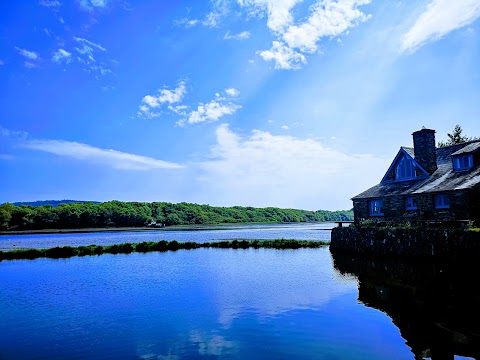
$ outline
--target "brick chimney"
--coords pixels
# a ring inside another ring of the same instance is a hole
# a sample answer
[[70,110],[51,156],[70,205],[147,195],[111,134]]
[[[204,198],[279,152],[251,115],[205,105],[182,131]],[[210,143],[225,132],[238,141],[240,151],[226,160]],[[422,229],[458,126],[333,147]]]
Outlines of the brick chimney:
[[422,128],[422,129],[413,133],[414,155],[417,162],[431,175],[437,168],[436,154],[435,131],[430,129]]

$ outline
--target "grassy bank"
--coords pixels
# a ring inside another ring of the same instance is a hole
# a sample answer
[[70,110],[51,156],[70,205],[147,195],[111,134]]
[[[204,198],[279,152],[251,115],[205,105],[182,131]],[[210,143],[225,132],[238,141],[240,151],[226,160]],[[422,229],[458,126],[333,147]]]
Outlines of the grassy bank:
[[202,248],[243,249],[253,248],[286,249],[311,248],[318,248],[328,244],[328,243],[317,241],[295,240],[289,239],[279,239],[275,240],[241,240],[223,241],[206,243],[167,241],[132,243],[126,243],[102,246],[100,245],[94,245],[75,247],[68,246],[45,249],[23,249],[4,252],[0,251],[0,261],[5,260],[48,258],[58,259],[59,258],[68,258],[76,256],[80,256],[110,254],[128,254],[134,252],[138,252],[143,253],[156,251],[160,252],[182,250],[188,250]]

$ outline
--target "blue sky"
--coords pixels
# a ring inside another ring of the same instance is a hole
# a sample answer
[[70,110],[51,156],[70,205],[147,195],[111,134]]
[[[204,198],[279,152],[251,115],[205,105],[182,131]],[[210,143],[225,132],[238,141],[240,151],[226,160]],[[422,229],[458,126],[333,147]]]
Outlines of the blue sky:
[[356,0],[219,0],[205,1],[28,0],[0,3],[0,202],[58,199],[193,202],[215,205],[273,206],[312,209],[351,209],[351,197],[379,182],[401,145],[411,146],[411,133],[424,126],[436,130],[439,141],[459,123],[467,135],[480,137],[480,0],[428,0],[424,1]]

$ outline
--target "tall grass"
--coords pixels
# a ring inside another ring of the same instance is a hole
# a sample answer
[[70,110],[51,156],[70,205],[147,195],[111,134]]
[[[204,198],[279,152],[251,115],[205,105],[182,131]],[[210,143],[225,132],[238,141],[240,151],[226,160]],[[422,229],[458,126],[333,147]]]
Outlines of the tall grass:
[[193,242],[164,241],[154,242],[128,243],[109,245],[93,245],[74,247],[67,246],[44,249],[22,249],[4,252],[0,250],[0,261],[5,260],[25,259],[48,258],[68,258],[76,256],[89,256],[105,254],[128,254],[134,252],[146,253],[155,251],[159,252],[196,249],[201,248],[242,249],[254,248],[285,249],[312,248],[318,248],[329,244],[321,241],[313,241],[286,239],[277,239],[275,240],[239,240],[199,243]]

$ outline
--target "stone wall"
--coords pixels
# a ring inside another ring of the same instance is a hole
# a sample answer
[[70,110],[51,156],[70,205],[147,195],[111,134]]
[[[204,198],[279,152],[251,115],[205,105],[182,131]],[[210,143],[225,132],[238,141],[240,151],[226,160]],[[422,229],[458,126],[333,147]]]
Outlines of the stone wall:
[[452,257],[470,255],[476,255],[480,256],[480,232],[475,232],[462,229],[453,229],[449,230],[435,229],[412,229],[390,228],[361,228],[354,226],[348,227],[336,228],[332,229],[330,248],[331,252],[349,252],[362,255],[377,256],[397,256],[420,257]]
[[[353,201],[354,209],[354,216],[356,221],[363,219],[374,218],[380,221],[404,221],[427,220],[470,220],[478,217],[478,202],[480,190],[474,191],[463,190],[448,193],[450,200],[450,209],[435,209],[434,198],[434,194],[424,194],[415,196],[417,203],[417,210],[405,210],[405,200],[407,196],[391,196],[383,197],[383,216],[370,216],[369,211],[369,199],[357,199]],[[472,217],[472,213],[477,214]]]

